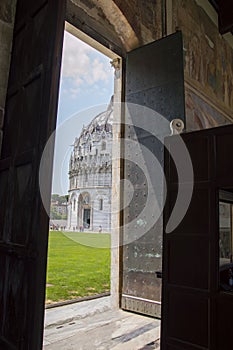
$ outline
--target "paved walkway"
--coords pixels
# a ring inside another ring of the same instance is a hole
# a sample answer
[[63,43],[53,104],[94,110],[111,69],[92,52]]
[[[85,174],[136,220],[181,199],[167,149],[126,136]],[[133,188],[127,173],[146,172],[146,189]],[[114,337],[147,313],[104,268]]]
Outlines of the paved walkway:
[[102,298],[68,305],[45,310],[46,312],[44,342],[44,350],[100,350],[140,350],[159,349],[160,320],[159,320],[119,310],[111,310],[110,303],[110,296]]

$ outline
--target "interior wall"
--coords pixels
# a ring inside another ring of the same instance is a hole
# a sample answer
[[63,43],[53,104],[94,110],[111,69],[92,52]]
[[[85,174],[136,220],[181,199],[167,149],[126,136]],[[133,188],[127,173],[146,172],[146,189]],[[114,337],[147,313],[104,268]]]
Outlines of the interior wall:
[[125,16],[129,24],[135,33],[137,37],[139,46],[144,45],[158,39],[162,37],[162,22],[163,15],[162,0],[133,0],[129,1],[121,0],[114,0],[114,2],[118,7],[123,16]]
[[[201,5],[209,1],[191,0],[172,0],[172,30],[182,30],[184,43],[185,81],[186,103],[186,127],[187,131],[219,126],[232,123],[233,119],[233,47],[224,37],[220,35],[218,30],[217,15],[216,13],[216,22],[214,16],[208,15]],[[211,4],[209,6],[211,11]]]
[[[217,25],[204,10],[200,3],[208,3],[208,1],[194,0],[166,0],[167,12],[170,11],[170,20],[167,24],[171,31],[182,30],[184,41],[185,69],[186,113],[187,124],[185,129],[189,131],[232,123],[233,118],[233,48],[219,33]],[[109,48],[123,55],[128,51],[158,39],[162,37],[164,20],[164,0],[132,0],[126,2],[122,0],[67,0],[67,17],[82,30],[104,44],[108,43]],[[5,102],[9,70],[16,0],[1,0],[0,5],[0,40],[1,44],[0,61],[0,151],[1,144]]]
[[115,0],[67,0],[67,21],[72,24],[85,33],[118,54],[124,56],[126,52],[161,38],[163,22],[162,0],[133,0],[129,1]]
[[[172,28],[171,32],[182,29],[184,40],[185,66],[187,130],[188,131],[230,123],[233,118],[232,108],[233,104],[233,49],[229,44],[219,33],[217,26],[200,5],[209,1],[191,0],[167,0],[167,11],[171,12],[171,23],[166,24]],[[110,47],[123,54],[135,48],[161,38],[163,33],[164,1],[160,0],[133,0],[129,1],[117,0],[67,0],[67,17],[87,33],[99,40],[108,42]],[[1,0],[0,5],[0,40],[1,44],[0,61],[0,141],[1,141],[4,116],[4,110],[9,69],[16,0]]]
[[[67,8],[68,20],[70,20],[82,30],[96,39],[102,41],[106,40],[110,49],[122,55],[136,48],[161,38],[164,34],[165,17],[167,21],[168,34],[181,30],[183,34],[184,44],[185,78],[186,112],[186,130],[189,131],[218,126],[232,123],[233,119],[233,46],[219,34],[217,18],[217,13],[207,0],[156,0],[132,0],[128,1],[118,0],[69,0]],[[230,40],[233,42],[232,34]]]
[[1,45],[0,54],[0,154],[1,152],[2,136],[2,132],[4,120],[4,112],[6,96],[10,63],[11,49],[12,45],[13,31],[15,14],[16,4],[16,0],[0,0],[0,41]]

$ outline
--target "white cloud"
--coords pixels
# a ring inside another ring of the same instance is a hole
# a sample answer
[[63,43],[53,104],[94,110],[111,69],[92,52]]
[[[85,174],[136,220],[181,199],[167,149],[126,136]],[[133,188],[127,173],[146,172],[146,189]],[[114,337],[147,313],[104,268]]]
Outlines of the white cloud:
[[69,95],[70,93],[72,98],[76,98],[76,97],[81,90],[80,88],[76,87],[74,88],[70,88],[69,91]]
[[83,88],[85,85],[92,86],[101,82],[108,83],[112,79],[113,73],[112,69],[109,62],[110,60],[101,55],[95,50],[72,35],[65,31],[63,52],[62,69],[62,78],[67,78],[71,79],[72,85],[76,91],[71,91],[71,94],[78,93],[80,88]]

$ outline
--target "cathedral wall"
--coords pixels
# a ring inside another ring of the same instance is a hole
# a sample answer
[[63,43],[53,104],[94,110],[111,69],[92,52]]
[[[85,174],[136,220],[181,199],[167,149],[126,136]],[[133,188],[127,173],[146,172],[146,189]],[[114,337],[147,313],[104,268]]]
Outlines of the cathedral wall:
[[[115,48],[118,52],[124,53],[160,38],[162,34],[164,1],[160,0],[132,0],[128,1],[116,0],[67,0],[67,20],[72,24],[104,45],[107,43],[110,49]],[[83,18],[81,24],[79,18]]]
[[172,7],[171,25],[173,33],[176,30],[181,30],[183,34],[184,46],[184,66],[185,82],[186,104],[186,111],[187,131],[218,126],[231,123],[233,119],[233,37],[228,41],[219,34],[217,23],[217,15],[209,3],[210,11],[212,8],[212,13],[209,17],[206,12],[209,8],[204,8],[199,5],[208,3],[208,1],[192,0],[172,0]]
[[[115,43],[124,52],[158,39],[165,35],[165,14],[167,18],[168,34],[180,29],[183,33],[184,41],[185,81],[187,130],[193,130],[227,124],[233,120],[233,48],[219,33],[216,21],[217,17],[213,21],[199,4],[209,2],[202,0],[186,0],[148,1],[134,0],[125,2],[118,0],[111,0],[89,0],[88,2],[79,0],[69,0],[67,8],[67,18],[75,20],[78,14],[84,13],[83,21],[86,25],[91,24],[101,41],[101,35],[106,36],[107,40]],[[5,102],[9,70],[16,0],[1,0],[0,5],[0,40],[1,44],[0,61],[0,145],[1,142]],[[165,3],[166,3],[167,13],[165,13]]]
[[132,0],[128,1],[116,0],[68,0],[68,19],[75,24],[75,14],[77,9],[83,13],[83,27],[76,21],[81,30],[93,27],[95,31],[87,33],[101,41],[103,35],[113,48],[118,47],[122,55],[133,49],[161,38],[178,30],[182,30],[184,41],[184,62],[186,105],[186,127],[187,131],[219,126],[231,123],[233,119],[233,43],[232,34],[227,35],[229,40],[219,34],[217,13],[207,0]]
[[[102,229],[102,232],[111,232],[111,189],[102,189],[98,191],[93,202],[93,210],[92,223],[93,231],[98,232],[100,225]],[[104,200],[103,201],[103,206],[101,211],[100,209],[100,199]]]
[[75,211],[71,208],[70,209],[69,225],[68,228],[71,230],[76,230],[77,228],[77,212]]
[[[82,190],[74,190],[70,192],[70,200],[68,208],[67,229],[72,231],[73,230],[79,231],[81,226],[83,228],[83,214],[84,206],[79,202],[80,195],[88,194],[90,197],[90,206],[87,207],[91,209],[90,221],[90,225],[89,229],[84,228],[85,231],[91,231],[98,232],[101,225],[102,232],[111,232],[111,188],[101,188],[86,188]],[[102,203],[100,208],[100,199]]]
[[0,3],[0,43],[1,47],[0,52],[0,152],[1,154],[2,135],[2,131],[4,120],[4,116],[5,102],[7,90],[8,79],[10,64],[10,60],[12,43],[14,22],[15,13],[16,5],[16,0],[1,0]]
[[[157,0],[131,0],[126,2],[119,0],[69,0],[67,7],[67,19],[78,23],[78,17],[82,18],[84,32],[89,28],[95,28],[90,34],[101,41],[103,35],[110,43],[110,47],[114,43],[123,53],[158,39],[166,34],[165,23],[165,16],[167,21],[167,34],[181,29],[184,39],[185,75],[187,130],[193,130],[227,124],[233,120],[233,48],[219,33],[217,25],[217,15],[208,16],[200,4],[206,4],[215,12],[207,0],[169,0],[165,1]],[[9,70],[16,0],[1,0],[0,5],[0,40],[1,44],[0,61],[0,141],[1,141],[4,116],[4,110]],[[79,27],[82,26],[79,19]]]
[[[78,203],[79,191],[72,191],[70,194],[70,198],[67,210],[68,211],[67,220],[67,229],[72,230],[77,228],[77,213]],[[75,200],[75,205],[74,203]]]

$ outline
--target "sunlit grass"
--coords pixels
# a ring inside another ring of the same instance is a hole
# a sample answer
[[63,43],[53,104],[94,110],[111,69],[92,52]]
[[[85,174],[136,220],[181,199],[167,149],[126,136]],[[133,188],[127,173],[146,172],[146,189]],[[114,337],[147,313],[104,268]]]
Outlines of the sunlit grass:
[[[93,295],[109,291],[110,287],[110,234],[96,234],[72,232],[63,234],[61,231],[50,231],[48,257],[47,276],[46,303],[50,303],[75,299],[81,297]],[[109,247],[107,248],[96,248],[96,246],[101,247]]]

